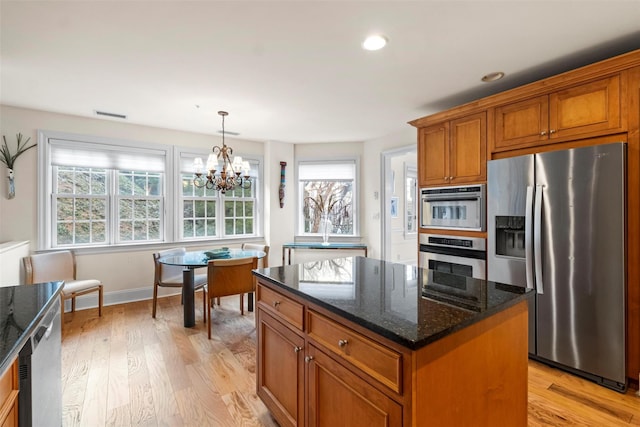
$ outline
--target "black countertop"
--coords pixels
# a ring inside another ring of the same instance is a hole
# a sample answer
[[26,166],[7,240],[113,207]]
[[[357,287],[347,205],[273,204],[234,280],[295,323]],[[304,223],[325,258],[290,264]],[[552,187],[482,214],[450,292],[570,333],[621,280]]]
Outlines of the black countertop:
[[57,281],[37,284],[4,287],[0,287],[0,375],[4,373],[18,355],[20,351],[48,310],[55,304],[59,304],[59,295],[62,288],[63,282]]
[[288,291],[412,350],[420,348],[527,299],[533,292],[524,288],[445,273],[363,257],[347,257],[328,260],[254,270],[255,275],[284,290]]

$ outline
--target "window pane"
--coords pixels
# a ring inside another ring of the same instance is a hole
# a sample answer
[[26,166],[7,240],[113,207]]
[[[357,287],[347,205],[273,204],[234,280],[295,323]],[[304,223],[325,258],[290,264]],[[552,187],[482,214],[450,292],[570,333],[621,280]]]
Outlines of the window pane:
[[225,234],[230,235],[234,234],[234,220],[232,219],[225,219]]
[[76,199],[75,214],[76,220],[89,220],[91,211],[90,210],[90,200],[82,198],[80,199]]
[[206,215],[205,209],[206,203],[205,201],[196,201],[194,202],[195,206],[195,217],[200,218],[204,218]]
[[81,168],[77,168],[75,176],[75,194],[81,194],[85,195],[90,194],[90,190],[91,174],[89,169]]
[[249,202],[245,202],[245,216],[249,217],[253,217],[254,215],[254,202],[250,201]]
[[75,243],[81,244],[90,243],[90,222],[77,222],[75,229]]
[[244,221],[242,220],[236,220],[235,223],[235,234],[244,234]]
[[71,170],[62,170],[60,167],[57,177],[57,193],[62,194],[73,194],[74,188],[74,172]]
[[193,194],[194,188],[193,181],[190,179],[185,175],[183,175],[182,182],[182,191],[184,196],[192,196]]
[[147,240],[147,223],[144,221],[134,221],[134,240]]
[[215,210],[216,202],[214,201],[207,201],[206,204],[206,208],[207,216],[210,217],[214,217],[215,215]]
[[253,224],[253,219],[251,218],[247,218],[245,222],[245,233],[248,234],[252,234],[254,233]]
[[192,218],[194,215],[194,206],[193,208],[194,201],[189,200],[185,200],[183,204],[183,217],[186,218]]
[[57,243],[60,245],[67,245],[73,243],[73,223],[68,223],[57,223]]
[[153,196],[159,196],[161,191],[160,178],[159,176],[149,176],[148,181],[148,195]]
[[135,176],[134,177],[134,195],[147,195],[147,181],[146,176],[141,176],[137,175]]
[[186,237],[193,237],[194,227],[193,220],[184,220],[183,223],[183,236]]
[[121,220],[124,219],[132,219],[133,217],[133,210],[132,201],[127,199],[121,199],[119,203],[119,217]]
[[147,200],[148,213],[148,217],[151,218],[160,218],[160,201],[158,200],[149,200],[148,202]]
[[216,234],[216,223],[215,219],[210,219],[206,221],[207,231],[207,236],[215,236]]
[[121,241],[131,241],[133,237],[133,222],[131,221],[120,221],[119,228],[119,237]]
[[91,193],[95,195],[106,195],[106,172],[92,172],[91,187]]
[[225,217],[233,217],[234,215],[234,204],[236,204],[232,201],[226,201],[224,202],[225,210]]
[[147,211],[146,209],[147,205],[147,201],[145,200],[135,200],[133,201],[134,207],[134,218],[139,219],[146,219],[147,217]]
[[74,199],[72,198],[65,198],[59,197],[56,199],[57,203],[57,221],[64,220],[72,220],[74,215],[73,209]]
[[153,240],[161,238],[160,237],[160,221],[149,221],[148,225],[149,239]]
[[122,172],[120,172],[118,178],[118,186],[120,195],[129,195],[133,194],[133,189],[132,191],[133,183],[133,177]]
[[105,222],[92,222],[92,228],[91,233],[92,243],[106,243],[106,226]]
[[206,221],[202,219],[196,219],[195,222],[195,236],[201,237],[206,235],[205,232],[205,227]]

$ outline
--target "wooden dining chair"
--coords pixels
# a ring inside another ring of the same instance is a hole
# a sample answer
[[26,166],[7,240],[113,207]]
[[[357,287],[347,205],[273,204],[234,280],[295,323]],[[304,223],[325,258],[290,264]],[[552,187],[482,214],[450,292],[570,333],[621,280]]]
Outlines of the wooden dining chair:
[[98,292],[98,315],[102,316],[103,298],[103,286],[100,280],[94,279],[76,279],[76,262],[74,253],[67,250],[61,251],[36,254],[23,258],[23,264],[25,272],[25,283],[30,284],[57,281],[64,281],[64,285],[61,292],[61,324],[64,324],[64,308],[65,300],[71,299],[71,312],[75,312],[76,304],[76,297],[94,292]]
[[[265,256],[258,260],[258,268],[267,268],[268,266],[269,251],[270,247],[266,245],[250,243],[243,243],[241,249],[246,250],[256,250],[265,252]],[[248,294],[248,310],[253,312],[254,298],[254,293],[252,292]]]
[[258,257],[248,257],[246,258],[218,259],[213,259],[208,262],[207,307],[208,338],[211,339],[211,309],[214,298],[239,294],[240,296],[240,311],[243,316],[244,312],[244,294],[255,291],[255,282],[252,270],[257,268]]
[[[183,288],[183,267],[163,264],[159,262],[159,258],[174,256],[183,256],[187,250],[184,247],[168,249],[153,253],[154,264],[155,268],[153,298],[152,317],[156,319],[158,289],[160,287]],[[194,287],[195,291],[202,290],[203,296],[203,322],[206,322],[207,316],[207,311],[206,292],[205,288],[207,281],[207,274],[194,274]]]

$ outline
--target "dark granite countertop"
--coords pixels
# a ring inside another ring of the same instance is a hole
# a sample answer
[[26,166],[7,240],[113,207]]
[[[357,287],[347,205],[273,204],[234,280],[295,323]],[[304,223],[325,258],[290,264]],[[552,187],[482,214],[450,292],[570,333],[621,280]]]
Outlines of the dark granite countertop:
[[412,350],[420,348],[527,299],[533,292],[519,287],[460,276],[357,256],[254,270],[255,275],[284,290],[288,291]]
[[0,375],[2,375],[11,364],[46,313],[55,304],[59,304],[59,296],[63,282],[57,281],[37,284],[4,287],[0,287]]

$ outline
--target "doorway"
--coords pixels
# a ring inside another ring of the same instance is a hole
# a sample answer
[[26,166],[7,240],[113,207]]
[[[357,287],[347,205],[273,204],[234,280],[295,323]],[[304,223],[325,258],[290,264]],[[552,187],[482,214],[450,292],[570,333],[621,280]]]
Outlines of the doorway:
[[382,214],[382,258],[387,261],[412,265],[417,265],[417,256],[418,252],[417,237],[418,226],[417,221],[418,197],[417,178],[417,151],[416,146],[412,145],[382,152],[382,171],[381,176],[383,181],[381,186],[382,192],[380,199],[383,205],[381,210]]

